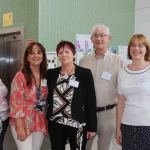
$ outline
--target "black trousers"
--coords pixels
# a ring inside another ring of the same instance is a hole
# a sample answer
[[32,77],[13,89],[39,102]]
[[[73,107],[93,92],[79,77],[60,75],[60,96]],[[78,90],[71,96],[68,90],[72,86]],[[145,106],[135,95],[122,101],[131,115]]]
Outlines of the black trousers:
[[4,137],[9,123],[9,119],[4,120],[6,121],[2,121],[2,132],[0,136],[0,150],[3,150],[3,147]]
[[[68,126],[62,125],[61,124],[49,121],[48,126],[48,130],[50,138],[51,145],[51,149],[54,150],[65,150],[65,146],[67,142],[68,139],[70,144],[70,149],[72,150],[76,150],[77,146],[76,140],[77,130],[79,129]],[[83,135],[82,150],[85,150],[86,140],[86,129],[83,130]]]

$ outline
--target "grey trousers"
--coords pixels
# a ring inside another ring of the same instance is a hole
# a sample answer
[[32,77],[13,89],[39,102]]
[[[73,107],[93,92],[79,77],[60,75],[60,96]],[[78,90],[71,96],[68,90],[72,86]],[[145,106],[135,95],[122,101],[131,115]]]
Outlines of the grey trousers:
[[[105,111],[97,112],[97,133],[98,137],[97,146],[98,147],[97,150],[113,150],[112,147],[114,143],[115,123],[116,125],[116,107],[113,108],[113,109]],[[92,146],[93,140],[95,137],[87,141],[86,150],[91,150]],[[115,150],[118,150],[117,147]]]

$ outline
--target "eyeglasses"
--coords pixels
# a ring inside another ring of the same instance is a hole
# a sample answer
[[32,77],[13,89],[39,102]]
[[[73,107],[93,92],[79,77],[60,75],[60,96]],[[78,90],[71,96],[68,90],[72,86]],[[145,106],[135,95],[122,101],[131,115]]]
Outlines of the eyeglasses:
[[103,38],[109,35],[107,34],[102,34],[104,33],[100,34],[93,34],[92,37],[96,38],[101,37],[99,38]]
[[131,44],[130,47],[133,48],[137,48],[135,47],[142,48],[146,46],[143,44],[136,44],[138,45],[134,44]]

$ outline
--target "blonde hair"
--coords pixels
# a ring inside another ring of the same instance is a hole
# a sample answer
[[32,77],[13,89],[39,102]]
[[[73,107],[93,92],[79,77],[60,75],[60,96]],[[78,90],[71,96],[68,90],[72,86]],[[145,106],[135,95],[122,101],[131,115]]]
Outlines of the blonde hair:
[[149,61],[150,61],[150,46],[148,40],[145,35],[141,34],[134,34],[131,38],[128,45],[128,58],[131,59],[132,59],[130,52],[130,48],[136,38],[139,42],[140,42],[146,47],[146,51],[145,55],[144,60]]

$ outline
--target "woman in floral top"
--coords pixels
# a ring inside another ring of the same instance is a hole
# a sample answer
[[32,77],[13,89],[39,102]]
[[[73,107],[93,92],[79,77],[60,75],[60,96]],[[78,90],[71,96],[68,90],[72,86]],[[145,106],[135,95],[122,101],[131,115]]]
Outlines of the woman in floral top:
[[10,105],[10,115],[9,113],[12,133],[18,148],[18,150],[40,150],[41,145],[44,137],[47,133],[47,123],[44,112],[44,108],[46,101],[45,101],[47,97],[47,85],[45,77],[47,68],[47,61],[45,52],[45,48],[39,43],[35,42],[32,42],[26,49],[24,56],[24,64],[22,70],[16,73],[11,86]]

